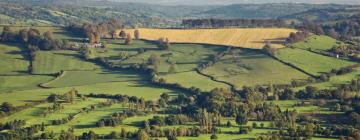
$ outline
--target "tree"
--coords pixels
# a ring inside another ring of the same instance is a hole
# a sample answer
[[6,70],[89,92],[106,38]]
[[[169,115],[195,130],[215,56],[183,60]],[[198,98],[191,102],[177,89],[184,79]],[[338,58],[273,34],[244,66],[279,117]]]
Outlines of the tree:
[[144,130],[139,130],[137,134],[137,140],[150,140],[150,137],[148,133]]
[[19,32],[19,37],[20,41],[24,43],[27,42],[28,38],[28,32],[27,34],[28,30],[26,29],[21,29]]
[[170,98],[169,94],[168,93],[165,93],[161,94],[160,98],[163,99],[164,99],[165,102],[168,103]]
[[230,121],[227,121],[226,127],[227,126],[228,127],[232,127],[232,125]]
[[132,42],[132,38],[130,34],[127,34],[126,36],[125,43],[126,45],[130,45]]
[[335,31],[336,30],[332,28],[327,31],[327,35],[335,39],[339,39],[340,38],[340,34],[339,34]]
[[159,56],[155,54],[151,54],[151,55],[148,60],[148,64],[151,65],[153,70],[156,71],[158,70],[160,63],[160,57]]
[[74,102],[76,99],[76,95],[77,91],[73,88],[66,94],[67,97],[66,98],[67,102],[71,103],[75,103]]
[[137,28],[134,32],[134,38],[137,40],[141,39],[140,38],[140,34],[138,29]]
[[168,38],[160,38],[157,43],[158,48],[164,50],[169,50],[170,46],[170,43]]
[[263,51],[267,54],[271,56],[274,56],[276,51],[276,49],[272,47],[272,45],[271,44],[267,42],[263,48]]
[[120,51],[119,54],[119,56],[121,60],[126,59],[130,56],[129,55],[128,52],[124,51]]
[[218,139],[217,135],[216,134],[212,134],[210,138],[211,140],[215,140]]
[[175,63],[171,63],[168,70],[168,73],[175,73],[176,71],[176,64]]
[[0,109],[4,112],[10,112],[14,110],[15,108],[12,104],[8,102],[5,102],[1,104]]
[[119,35],[121,38],[125,38],[127,35],[125,31],[123,30],[121,30],[119,34]]
[[246,114],[244,113],[238,113],[235,120],[238,125],[246,125],[248,121],[248,118]]

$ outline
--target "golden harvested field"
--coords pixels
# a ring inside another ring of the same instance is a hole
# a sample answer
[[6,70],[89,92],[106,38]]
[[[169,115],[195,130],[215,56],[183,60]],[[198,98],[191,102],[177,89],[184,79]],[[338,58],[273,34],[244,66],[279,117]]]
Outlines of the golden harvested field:
[[[176,43],[202,43],[207,44],[222,45],[238,47],[249,48],[260,49],[264,46],[265,42],[269,41],[274,47],[279,48],[283,47],[282,42],[284,42],[291,32],[297,32],[293,29],[281,28],[239,28],[217,29],[160,29],[140,28],[139,31],[141,39],[150,40],[157,40],[162,37],[167,37],[171,42]],[[134,34],[134,29],[127,29],[126,33]]]

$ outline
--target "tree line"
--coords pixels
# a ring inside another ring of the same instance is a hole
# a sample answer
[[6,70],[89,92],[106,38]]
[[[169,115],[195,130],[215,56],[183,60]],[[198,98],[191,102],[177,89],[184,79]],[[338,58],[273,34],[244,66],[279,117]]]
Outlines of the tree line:
[[288,26],[284,20],[278,19],[185,19],[187,20],[182,20],[182,26],[184,26],[186,28],[214,28],[233,27],[245,27],[249,28],[260,27],[286,27]]

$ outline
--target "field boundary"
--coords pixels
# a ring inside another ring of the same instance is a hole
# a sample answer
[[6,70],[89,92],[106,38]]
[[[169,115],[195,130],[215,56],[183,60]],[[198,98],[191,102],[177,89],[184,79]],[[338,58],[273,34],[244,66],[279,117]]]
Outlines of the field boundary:
[[199,69],[195,69],[196,73],[200,74],[201,75],[206,77],[215,82],[226,84],[226,85],[230,86],[231,90],[233,91],[237,91],[236,87],[232,84],[228,82],[219,80],[218,81],[215,77],[202,73]]
[[66,71],[60,71],[60,74],[57,76],[52,80],[45,83],[42,83],[38,85],[39,87],[44,88],[52,88],[48,86],[48,85],[57,80],[61,78],[65,75]]
[[316,79],[317,78],[319,77],[317,76],[316,76],[307,72],[304,70],[290,63],[284,61],[280,59],[275,56],[269,55],[269,56],[278,61],[284,64],[285,65],[286,65],[303,73],[309,76],[311,76],[311,77]]

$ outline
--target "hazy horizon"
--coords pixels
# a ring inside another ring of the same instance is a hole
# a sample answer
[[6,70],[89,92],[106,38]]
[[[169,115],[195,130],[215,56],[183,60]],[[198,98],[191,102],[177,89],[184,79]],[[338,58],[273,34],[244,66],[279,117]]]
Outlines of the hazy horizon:
[[221,5],[240,4],[253,4],[272,3],[300,3],[319,4],[345,4],[349,5],[356,4],[360,4],[360,0],[221,0],[223,1],[215,0],[111,0],[109,1],[126,2],[145,3],[155,4],[174,5]]

